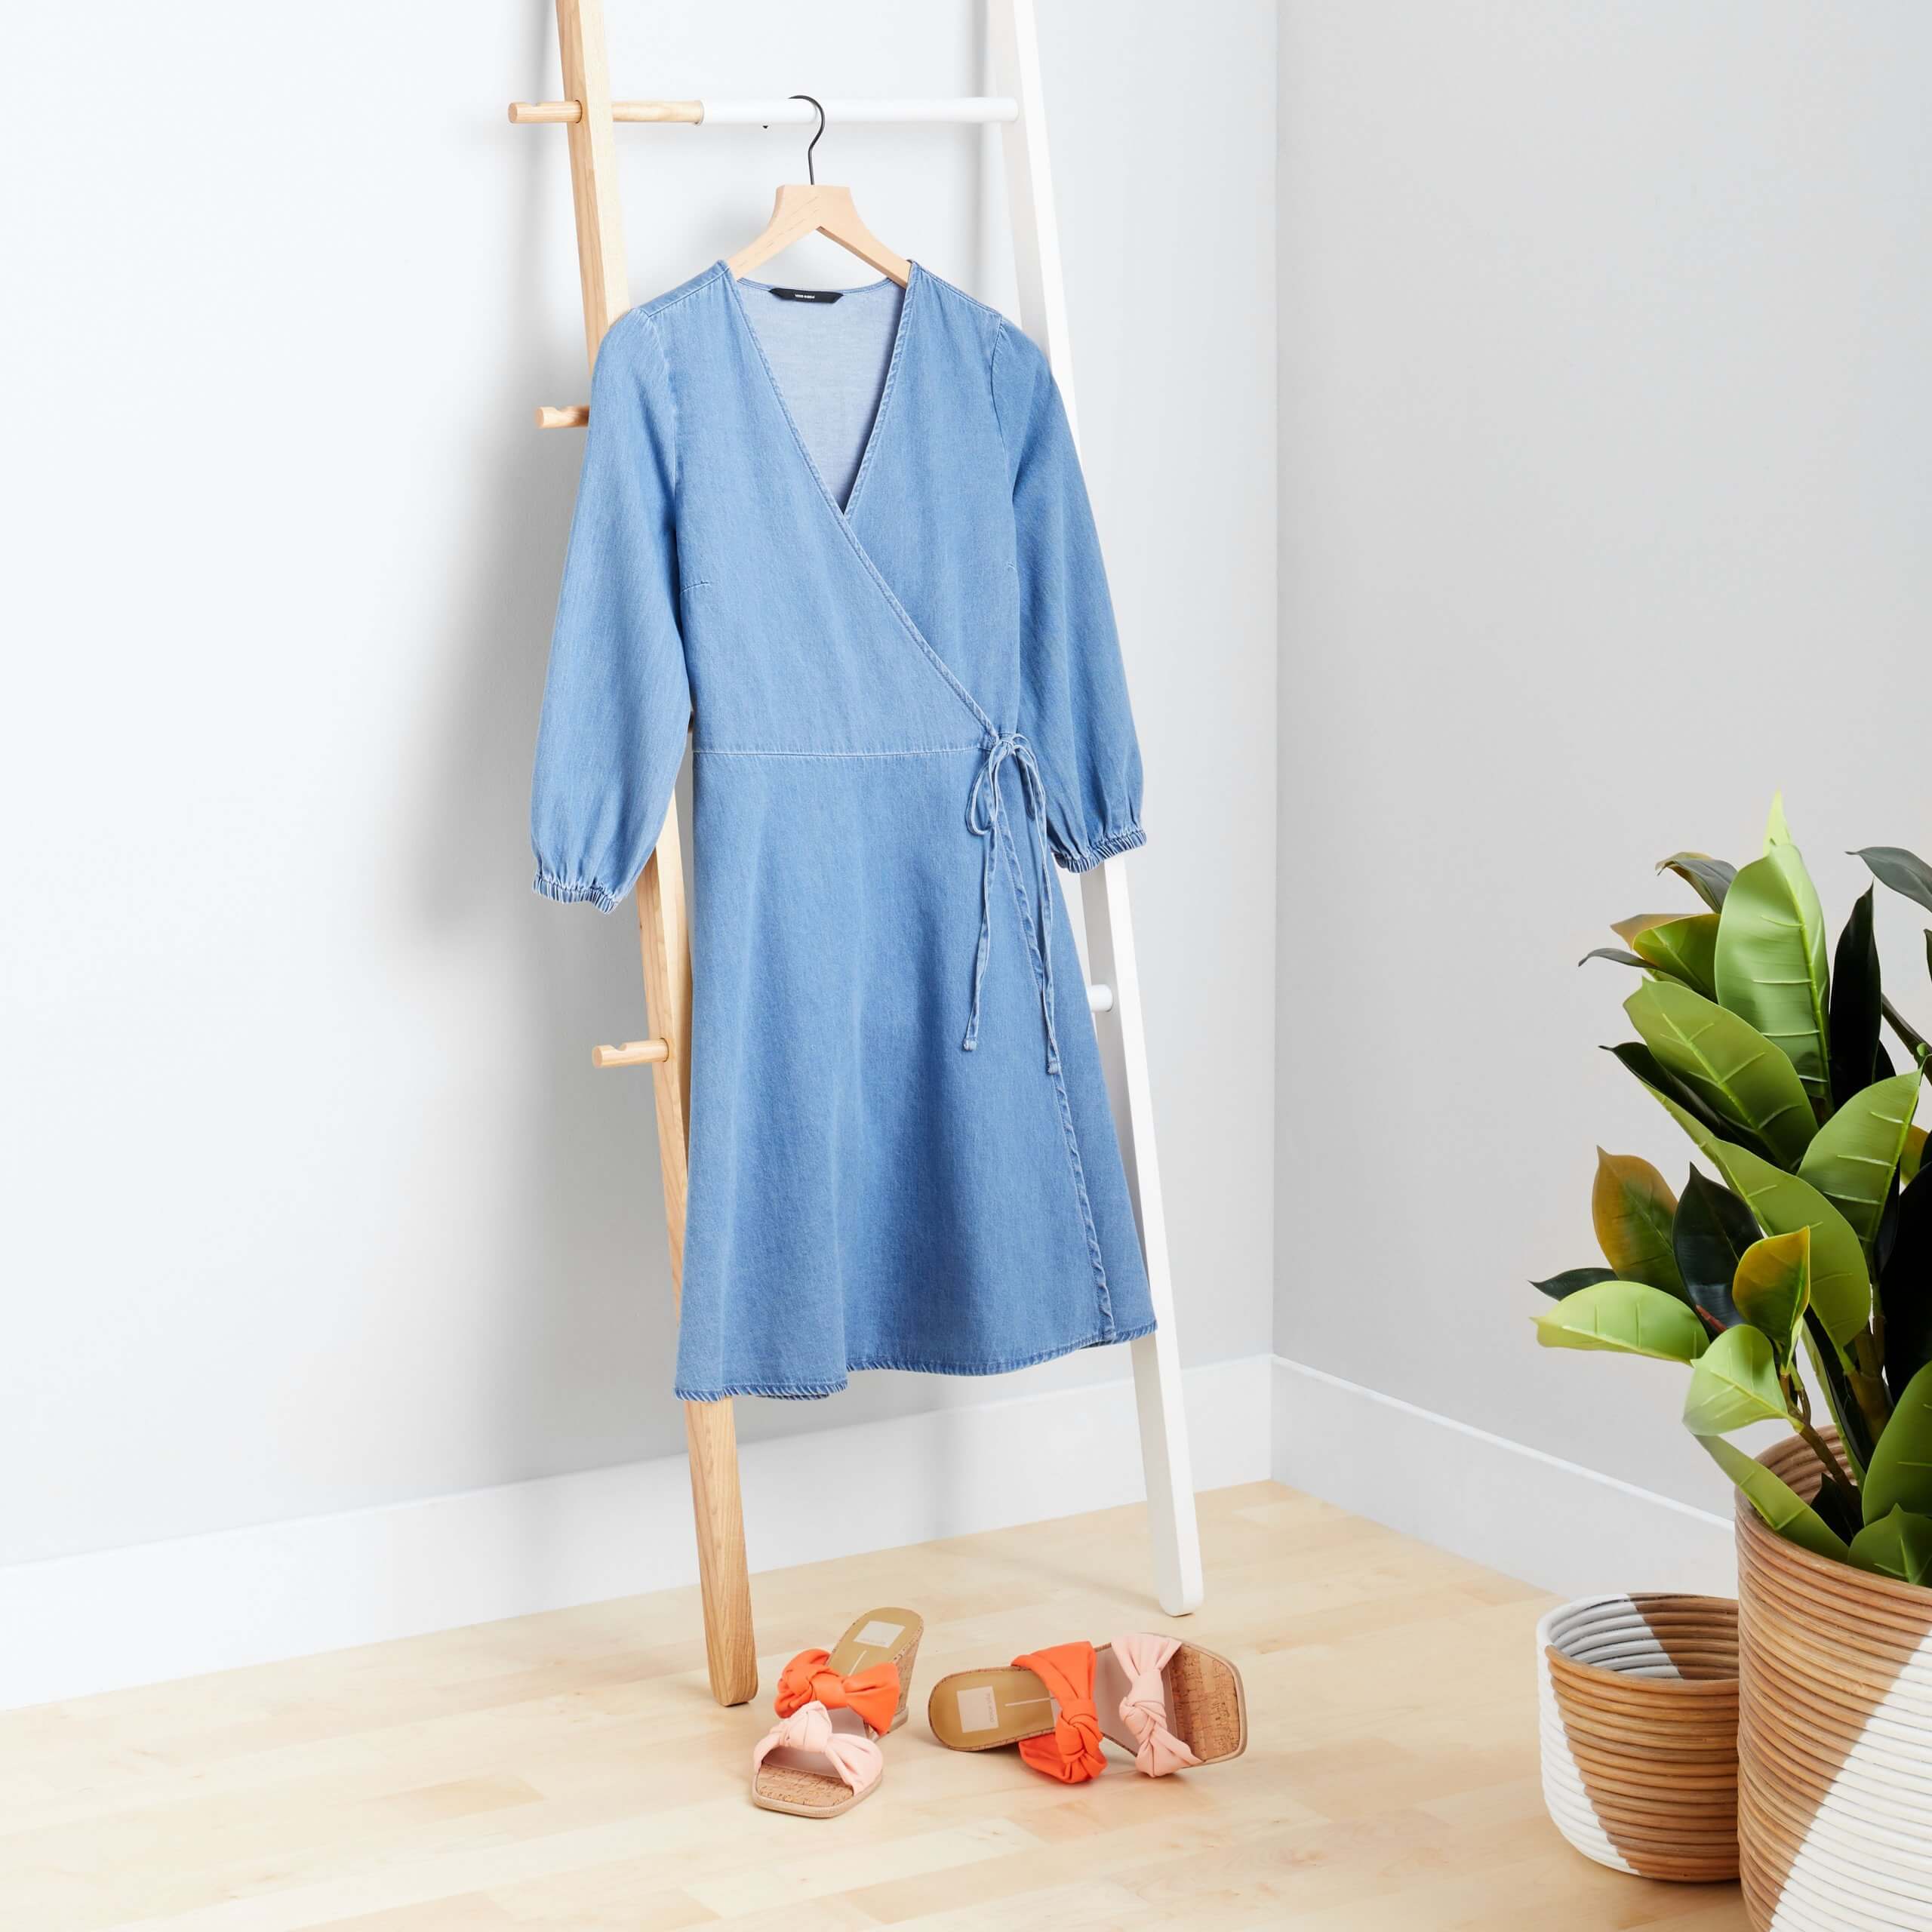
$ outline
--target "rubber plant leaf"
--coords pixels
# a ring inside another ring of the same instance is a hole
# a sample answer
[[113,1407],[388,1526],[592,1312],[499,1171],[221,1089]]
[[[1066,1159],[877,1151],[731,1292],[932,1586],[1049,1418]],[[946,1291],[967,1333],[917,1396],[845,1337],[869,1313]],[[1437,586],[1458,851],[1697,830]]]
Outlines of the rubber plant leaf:
[[1893,1241],[1880,1280],[1880,1303],[1884,1315],[1884,1365],[1887,1381],[1894,1392],[1903,1390],[1932,1358],[1932,1172],[1922,1172],[1900,1196]]
[[1898,1507],[1858,1531],[1850,1546],[1850,1561],[1859,1567],[1918,1586],[1932,1582],[1932,1518]]
[[1701,1321],[1686,1303],[1644,1283],[1615,1279],[1577,1291],[1536,1320],[1538,1340],[1544,1346],[1632,1354],[1687,1364],[1694,1363],[1704,1353],[1709,1339]]
[[1899,1508],[1932,1517],[1932,1364],[1915,1374],[1900,1398],[1872,1455],[1861,1494],[1866,1522],[1869,1525]]
[[1611,930],[1633,948],[1639,936],[1647,930],[1673,923],[1681,915],[1669,912],[1633,915],[1611,923]]
[[[1721,1137],[1726,1134],[1727,1126],[1708,1111],[1697,1095],[1663,1066],[1651,1049],[1641,1041],[1632,1041],[1605,1048],[1660,1100],[1666,1099],[1696,1122],[1701,1131],[1709,1136]],[[1752,1151],[1764,1152],[1754,1143]]]
[[[1844,1354],[1831,1340],[1814,1308],[1807,1311],[1803,1326],[1805,1351],[1817,1386],[1824,1392],[1827,1405],[1840,1432],[1841,1452],[1857,1479],[1861,1481],[1875,1438],[1872,1423],[1860,1405]],[[1857,1525],[1842,1533],[1848,1537]]]
[[1736,868],[1728,863],[1699,852],[1686,851],[1676,853],[1657,865],[1658,872],[1670,871],[1689,883],[1712,912],[1721,912],[1730,886],[1736,875]]
[[1672,1230],[1678,1203],[1661,1173],[1638,1156],[1609,1155],[1599,1148],[1592,1197],[1592,1219],[1597,1239],[1606,1260],[1621,1278],[1645,1284],[1688,1303],[1672,1250]]
[[1577,962],[1579,967],[1592,959],[1602,959],[1646,971],[1652,970],[1646,961],[1635,954],[1619,948],[1601,947],[1594,949],[1586,953]]
[[1900,1177],[1902,1186],[1910,1184],[1921,1171],[1927,1136],[1926,1130],[1915,1125],[1908,1128],[1906,1147],[1900,1163]]
[[1695,1435],[1721,1435],[1754,1423],[1785,1419],[1788,1411],[1771,1343],[1758,1328],[1743,1323],[1719,1336],[1694,1367],[1683,1412],[1683,1420]]
[[1764,1465],[1721,1437],[1701,1435],[1697,1438],[1776,1534],[1823,1558],[1840,1561],[1850,1561],[1849,1547],[1798,1494]]
[[1834,1483],[1824,1483],[1812,1497],[1810,1506],[1834,1534],[1850,1546],[1860,1531],[1862,1523],[1855,1492],[1848,1491]]
[[1881,972],[1873,927],[1874,888],[1869,888],[1856,903],[1838,940],[1834,958],[1829,1011],[1831,1088],[1834,1104],[1840,1106],[1873,1082],[1876,1076],[1882,1014]]
[[1904,1152],[1921,1085],[1921,1073],[1915,1066],[1910,1072],[1869,1086],[1849,1098],[1818,1131],[1798,1166],[1798,1174],[1834,1204],[1870,1253],[1894,1177]]
[[1872,1293],[1863,1249],[1855,1233],[1833,1205],[1799,1177],[1785,1173],[1749,1151],[1713,1134],[1665,1093],[1652,1085],[1652,1094],[1679,1123],[1767,1234],[1786,1234],[1808,1226],[1811,1236],[1811,1304],[1831,1340],[1842,1349],[1864,1331],[1870,1319]]
[[1752,1245],[1740,1259],[1733,1284],[1733,1297],[1746,1324],[1767,1339],[1780,1367],[1790,1362],[1801,1320],[1810,1300],[1810,1231],[1802,1227],[1792,1234],[1765,1237]]
[[1719,919],[1715,913],[1706,913],[1672,919],[1639,931],[1631,942],[1643,963],[1709,998],[1715,993],[1715,952]]
[[1780,847],[1789,847],[1793,843],[1784,808],[1781,789],[1774,794],[1768,813],[1764,845],[1764,852],[1767,854]]
[[1615,1278],[1614,1270],[1596,1267],[1583,1267],[1568,1270],[1547,1279],[1533,1281],[1531,1285],[1540,1293],[1553,1300],[1560,1300],[1579,1291]]
[[1780,1165],[1795,1168],[1802,1159],[1818,1123],[1805,1088],[1787,1057],[1746,1021],[1686,986],[1655,980],[1641,985],[1625,1002],[1625,1012],[1663,1066],[1692,1091],[1734,1137],[1740,1132],[1763,1144]]
[[1719,1003],[1746,1021],[1786,1054],[1820,1114],[1829,1111],[1827,946],[1822,906],[1795,845],[1780,842],[1739,872],[1726,897],[1715,950],[1716,990]]
[[1932,912],[1932,867],[1912,852],[1903,848],[1878,846],[1858,850],[1852,854],[1863,860],[1876,878],[1892,890],[1909,897],[1927,910]]
[[1694,1166],[1680,1197],[1672,1229],[1673,1251],[1690,1300],[1715,1331],[1727,1328],[1741,1318],[1731,1295],[1731,1285],[1740,1257],[1760,1238],[1760,1230],[1744,1203],[1727,1188],[1709,1180]]

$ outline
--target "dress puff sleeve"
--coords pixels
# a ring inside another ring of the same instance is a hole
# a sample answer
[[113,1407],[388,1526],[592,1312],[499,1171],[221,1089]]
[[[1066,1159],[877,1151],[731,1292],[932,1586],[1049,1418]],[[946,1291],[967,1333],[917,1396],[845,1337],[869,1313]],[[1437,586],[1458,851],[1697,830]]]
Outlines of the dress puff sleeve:
[[633,887],[654,848],[681,760],[691,702],[678,620],[675,523],[677,439],[669,374],[648,315],[632,310],[607,331],[595,365],[586,446],[551,648],[536,755],[531,814],[538,893],[561,902],[591,901],[602,912],[614,911]]
[[993,392],[1012,481],[1021,632],[1022,691],[1020,730],[1032,743],[1047,789],[1049,841],[1061,867],[1079,872],[1146,843],[1140,820],[1143,771],[1097,534],[1060,393],[1040,349],[1021,331],[1003,323],[993,355]]

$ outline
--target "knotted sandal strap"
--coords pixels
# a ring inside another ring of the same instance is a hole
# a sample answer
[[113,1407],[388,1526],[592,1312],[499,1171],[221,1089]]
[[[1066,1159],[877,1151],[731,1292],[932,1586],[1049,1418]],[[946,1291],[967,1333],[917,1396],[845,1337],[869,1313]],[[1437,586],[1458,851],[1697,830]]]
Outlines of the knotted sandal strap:
[[1115,1637],[1109,1647],[1127,1676],[1129,1687],[1119,1706],[1121,1720],[1136,1742],[1136,1770],[1150,1777],[1159,1777],[1201,1764],[1201,1758],[1169,1729],[1166,1689],[1161,1673],[1180,1646],[1180,1640],[1147,1632]]
[[1014,1658],[1014,1668],[1030,1670],[1043,1681],[1058,1708],[1051,1731],[1018,1740],[1019,1754],[1029,1766],[1065,1783],[1081,1783],[1097,1777],[1105,1767],[1100,1723],[1094,1698],[1096,1654],[1091,1643],[1080,1641],[1051,1647]]
[[753,1780],[769,1755],[781,1747],[820,1755],[828,1761],[834,1774],[858,1797],[863,1795],[882,1776],[884,1756],[877,1743],[851,1732],[835,1730],[828,1709],[816,1700],[782,1718],[754,1749],[752,1763]]
[[779,1681],[774,1706],[780,1717],[787,1717],[814,1702],[829,1708],[848,1708],[855,1712],[875,1734],[884,1734],[891,1726],[900,1700],[900,1672],[895,1663],[884,1662],[843,1677],[830,1669],[829,1653],[822,1648],[803,1651],[785,1666]]

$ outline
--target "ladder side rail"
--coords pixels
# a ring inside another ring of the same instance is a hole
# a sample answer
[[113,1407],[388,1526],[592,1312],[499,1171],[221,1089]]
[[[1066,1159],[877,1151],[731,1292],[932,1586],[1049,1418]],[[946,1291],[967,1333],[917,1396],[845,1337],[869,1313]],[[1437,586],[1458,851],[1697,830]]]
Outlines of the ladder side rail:
[[[1112,988],[1112,1024],[1095,1022],[1148,1274],[1156,1331],[1131,1345],[1158,1599],[1168,1614],[1183,1615],[1199,1606],[1204,1591],[1165,1215],[1156,1156],[1151,1084],[1124,857],[1113,857],[1081,877],[1090,980]],[[1034,0],[989,0],[989,22],[995,88],[1018,100],[1019,117],[1001,127],[1022,323],[1048,357],[1077,442],[1078,426],[1063,262],[1053,195]]]
[[[691,1054],[691,968],[678,805],[672,797],[657,845],[635,888],[648,1026],[666,1048],[652,1073],[674,1297],[681,1297],[687,1189]],[[587,349],[592,366],[605,332],[629,306],[601,0],[555,0],[564,93],[580,108],[568,133]],[[716,1701],[726,1706],[747,1702],[757,1691],[757,1671],[732,1404],[727,1401],[684,1404],[709,1680]]]

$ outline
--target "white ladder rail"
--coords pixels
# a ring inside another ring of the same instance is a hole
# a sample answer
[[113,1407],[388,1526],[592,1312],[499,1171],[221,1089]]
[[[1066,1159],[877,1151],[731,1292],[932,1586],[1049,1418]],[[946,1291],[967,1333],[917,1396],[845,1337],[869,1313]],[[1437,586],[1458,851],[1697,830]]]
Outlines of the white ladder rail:
[[[1187,1614],[1202,1602],[1204,1586],[1164,1204],[1156,1155],[1151,1083],[1124,858],[1115,857],[1081,876],[1090,981],[1111,989],[1112,1024],[1096,1024],[1128,1184],[1145,1257],[1156,1331],[1131,1344],[1158,1599],[1169,1615]],[[989,32],[995,87],[1018,100],[1019,115],[1001,127],[1022,325],[1044,352],[1059,386],[1077,444],[1078,426],[1063,263],[1052,188],[1034,0],[989,0]]]

